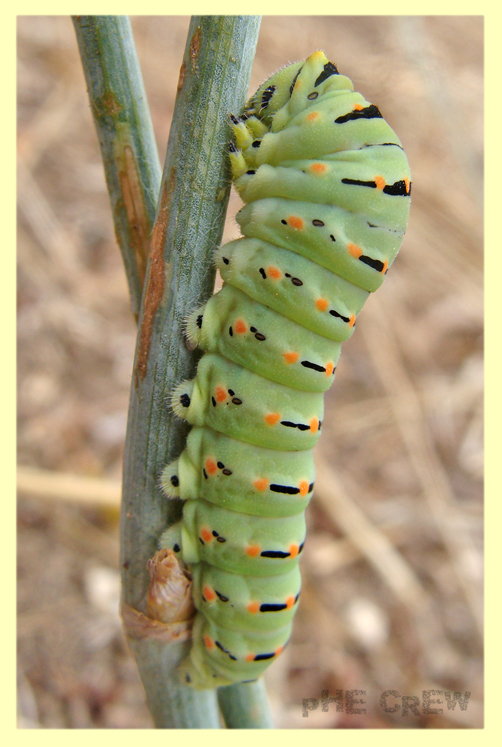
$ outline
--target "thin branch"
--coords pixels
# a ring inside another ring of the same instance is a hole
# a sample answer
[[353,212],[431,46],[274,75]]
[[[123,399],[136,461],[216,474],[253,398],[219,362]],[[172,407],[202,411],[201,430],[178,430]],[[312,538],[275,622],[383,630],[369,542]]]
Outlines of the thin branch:
[[253,683],[240,683],[218,689],[218,700],[227,728],[236,729],[273,728],[273,721],[264,681],[261,679]]
[[138,318],[146,269],[146,264],[159,191],[161,171],[151,120],[129,20],[127,16],[74,16],[73,20],[89,94],[91,108],[100,145],[112,210],[116,236],[122,255],[128,282],[133,314]]
[[52,500],[66,500],[72,502],[119,509],[121,488],[119,481],[102,478],[92,478],[80,475],[46,470],[20,465],[17,469],[17,490],[22,494],[26,494],[34,497]]

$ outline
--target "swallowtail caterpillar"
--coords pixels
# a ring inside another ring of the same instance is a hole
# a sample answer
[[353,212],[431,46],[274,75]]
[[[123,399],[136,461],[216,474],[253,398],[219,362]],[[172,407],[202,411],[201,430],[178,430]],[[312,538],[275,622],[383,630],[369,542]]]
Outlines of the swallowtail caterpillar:
[[320,50],[305,59],[280,70],[260,87],[239,117],[231,116],[233,140],[229,147],[234,184],[245,205],[236,216],[244,237],[223,245],[216,253],[216,263],[224,282],[223,289],[187,319],[188,340],[205,350],[194,380],[182,382],[171,396],[174,411],[193,426],[181,457],[165,468],[161,481],[167,496],[184,499],[183,519],[164,533],[161,546],[172,548],[191,570],[196,614],[191,652],[180,668],[183,679],[197,689],[210,688],[257,679],[287,644],[300,593],[299,560],[305,543],[305,511],[314,489],[313,448],[322,432],[323,394],[332,384],[342,342],[352,336],[357,316],[369,294],[379,288],[402,243],[410,207],[410,171],[401,143],[375,106],[366,101]]

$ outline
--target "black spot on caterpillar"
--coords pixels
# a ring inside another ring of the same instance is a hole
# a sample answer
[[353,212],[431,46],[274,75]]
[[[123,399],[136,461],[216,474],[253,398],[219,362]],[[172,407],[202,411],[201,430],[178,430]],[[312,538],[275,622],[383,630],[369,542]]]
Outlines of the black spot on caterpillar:
[[263,93],[262,95],[261,104],[262,109],[265,109],[267,107],[268,103],[272,97],[275,90],[276,90],[276,86],[269,86]]
[[370,105],[364,108],[356,109],[335,119],[335,123],[340,124],[359,119],[367,119],[382,118],[381,114],[377,107],[373,105]]
[[337,75],[339,74],[335,64],[328,62],[324,67],[323,72],[319,75],[314,84],[315,87],[319,86],[323,82],[332,75]]

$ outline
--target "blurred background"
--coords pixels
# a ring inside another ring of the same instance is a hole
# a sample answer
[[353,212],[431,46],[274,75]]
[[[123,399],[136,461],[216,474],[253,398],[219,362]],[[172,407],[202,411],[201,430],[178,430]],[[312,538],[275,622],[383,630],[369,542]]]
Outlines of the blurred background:
[[[320,48],[381,112],[401,138],[411,164],[413,183],[411,218],[404,245],[381,291],[368,301],[353,338],[344,345],[334,388],[327,394],[323,436],[316,450],[317,490],[308,512],[308,538],[302,563],[304,587],[290,645],[266,675],[278,728],[480,728],[483,724],[482,616],[483,336],[483,17],[263,17],[251,91],[279,68]],[[97,140],[70,17],[18,17],[18,377],[19,532],[18,537],[18,725],[22,728],[148,728],[152,726],[134,663],[123,638],[119,617],[118,527],[121,468],[135,332],[119,250],[116,245]],[[161,160],[165,153],[189,17],[131,18]],[[313,710],[302,716],[302,698],[318,698],[326,691],[364,690],[366,714]],[[448,709],[444,692],[470,693],[467,709]],[[233,194],[224,240],[239,236],[234,217],[240,202]],[[386,690],[398,691],[388,704],[405,706],[385,713],[379,699]],[[427,713],[423,690],[441,703],[428,705],[443,713]]]

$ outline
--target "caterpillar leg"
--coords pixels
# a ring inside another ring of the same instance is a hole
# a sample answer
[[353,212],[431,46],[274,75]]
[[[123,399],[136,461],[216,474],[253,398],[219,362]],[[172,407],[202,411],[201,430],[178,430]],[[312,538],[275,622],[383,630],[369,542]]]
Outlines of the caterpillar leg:
[[229,143],[229,152],[232,175],[233,181],[241,177],[246,173],[247,169],[247,164],[245,159],[241,151],[239,151],[233,143]]
[[172,549],[181,560],[183,559],[182,548],[182,526],[183,522],[179,521],[164,532],[161,536],[159,545],[161,549]]
[[160,482],[161,488],[167,497],[172,499],[180,497],[179,482],[179,478],[178,459],[165,467],[161,475]]
[[248,149],[256,139],[263,137],[267,130],[267,126],[254,116],[248,117],[244,115],[240,118],[230,115],[232,133],[235,142],[229,143],[230,162],[232,173],[232,177],[234,181],[245,175],[249,168],[242,151]]

